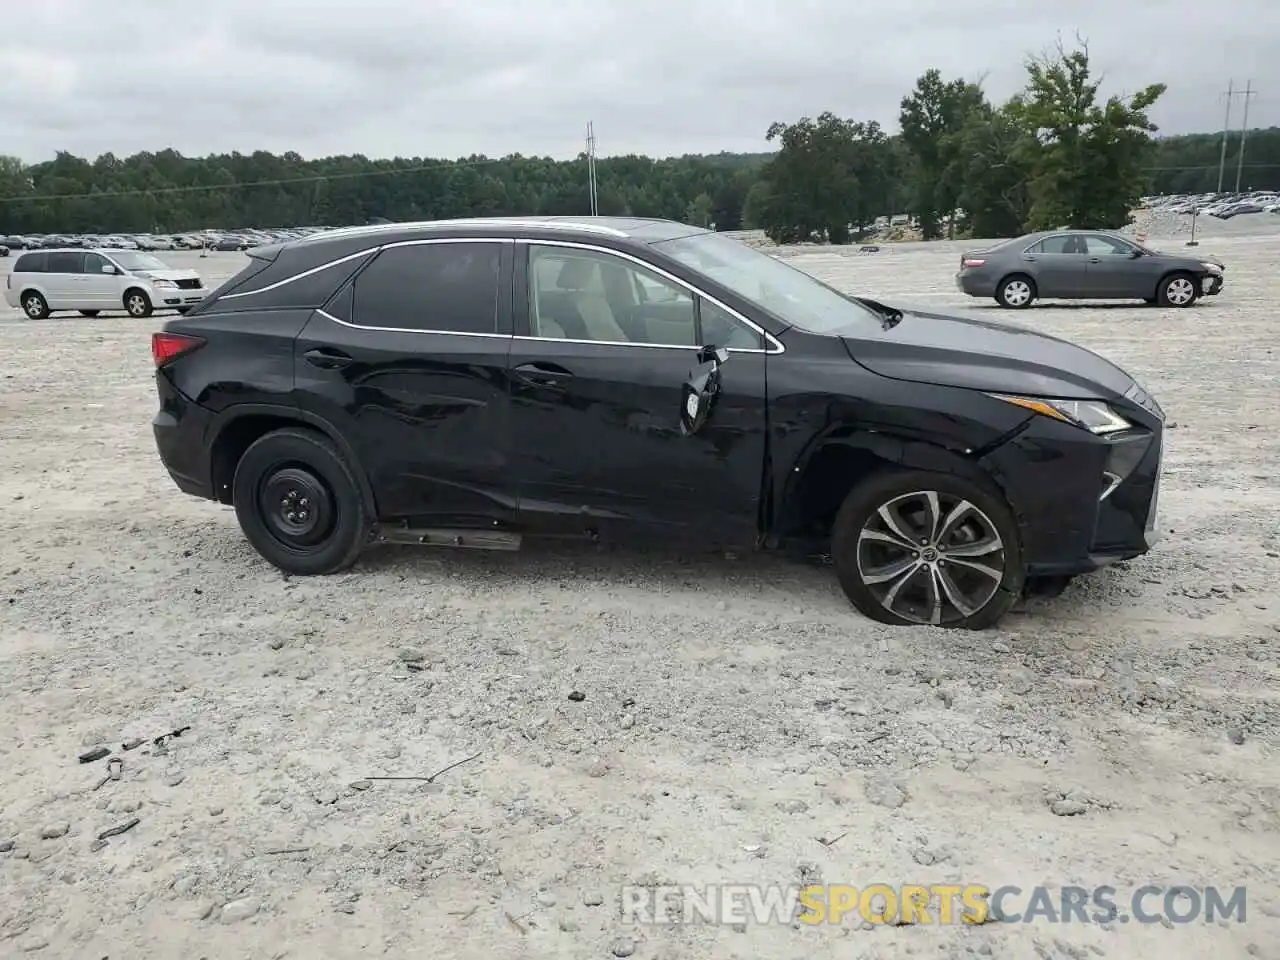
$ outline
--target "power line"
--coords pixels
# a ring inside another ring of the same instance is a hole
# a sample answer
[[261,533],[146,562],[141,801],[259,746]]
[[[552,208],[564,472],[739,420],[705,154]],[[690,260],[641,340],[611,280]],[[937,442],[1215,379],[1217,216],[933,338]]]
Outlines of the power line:
[[31,196],[0,197],[0,203],[35,202],[88,199],[93,200],[132,197],[150,195],[163,195],[311,183],[339,180],[358,179],[376,176],[410,174],[442,169],[475,167],[513,162],[503,158],[487,158],[483,160],[467,161],[444,161],[417,166],[310,175],[288,178],[255,181],[235,182],[227,184],[206,184],[114,191],[105,191],[75,194],[51,194]]
[[[1218,164],[1206,164],[1202,165],[1176,166],[1159,166],[1143,168],[1144,172],[1152,173],[1157,172],[1209,171],[1218,169]],[[1252,163],[1242,165],[1243,169],[1261,170],[1280,169],[1280,163]],[[1217,192],[1222,192],[1220,188]]]
[[1217,182],[1217,192],[1221,192],[1228,146],[1228,140],[1231,108],[1233,100],[1236,95],[1234,88],[1234,81],[1230,80],[1225,96],[1226,103]]
[[1258,93],[1252,89],[1251,80],[1247,82],[1244,98],[1243,116],[1241,128],[1241,138],[1236,180],[1236,191],[1239,192],[1244,163],[1245,149],[1245,141],[1247,136],[1249,103],[1251,98]]

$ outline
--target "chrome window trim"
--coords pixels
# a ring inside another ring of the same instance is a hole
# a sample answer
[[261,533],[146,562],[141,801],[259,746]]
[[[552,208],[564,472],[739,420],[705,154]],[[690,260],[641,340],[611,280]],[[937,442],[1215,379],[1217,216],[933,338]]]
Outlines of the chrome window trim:
[[322,264],[255,290],[223,295],[220,300],[243,298],[271,291],[305,278],[337,265],[380,253],[383,250],[395,247],[444,243],[494,243],[501,244],[514,243],[514,239],[506,238],[424,238],[380,245],[363,250]]
[[343,320],[322,309],[317,309],[315,313],[330,321],[349,328],[358,330],[402,334],[424,334],[498,339],[511,339],[513,335],[500,333],[415,329],[365,325]]
[[[732,353],[781,355],[786,347],[770,333],[715,297],[649,262],[625,252],[580,242],[521,238],[466,237],[422,238],[395,242],[369,248],[320,265],[253,291],[224,295],[220,300],[247,297],[275,289],[345,262],[378,254],[387,249],[410,246],[450,243],[488,243],[507,244],[524,243],[584,250],[626,260],[663,277],[693,294],[712,303],[738,321],[764,338],[766,348],[726,348]],[[669,344],[645,344],[626,341],[582,340],[493,333],[382,327],[344,321],[318,309],[317,313],[338,324],[356,329],[380,332],[504,338],[538,342],[589,344],[666,349],[699,350],[701,346]]]

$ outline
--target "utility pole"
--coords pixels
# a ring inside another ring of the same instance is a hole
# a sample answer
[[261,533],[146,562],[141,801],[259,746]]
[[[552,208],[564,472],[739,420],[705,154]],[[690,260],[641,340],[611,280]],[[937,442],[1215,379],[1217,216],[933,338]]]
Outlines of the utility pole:
[[598,216],[596,165],[596,142],[594,131],[593,122],[589,121],[587,125],[586,141],[589,188],[590,211],[592,216]]
[[1250,99],[1258,93],[1252,89],[1251,80],[1247,82],[1246,89],[1243,95],[1244,99],[1243,116],[1241,130],[1241,135],[1235,189],[1238,194],[1240,190],[1245,153],[1245,142],[1247,135],[1248,114]]
[[1231,80],[1225,95],[1226,104],[1220,158],[1219,170],[1216,193],[1220,194],[1222,190],[1228,142],[1232,101],[1235,95],[1233,80]]

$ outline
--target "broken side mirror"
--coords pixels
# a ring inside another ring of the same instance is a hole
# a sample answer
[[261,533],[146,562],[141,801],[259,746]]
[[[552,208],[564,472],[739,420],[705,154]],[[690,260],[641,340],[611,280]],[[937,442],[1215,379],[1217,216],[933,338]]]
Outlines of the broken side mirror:
[[684,435],[691,435],[699,431],[708,419],[721,389],[720,367],[729,359],[728,349],[705,346],[698,351],[699,365],[711,367],[700,374],[691,377],[683,384],[681,403],[681,427]]

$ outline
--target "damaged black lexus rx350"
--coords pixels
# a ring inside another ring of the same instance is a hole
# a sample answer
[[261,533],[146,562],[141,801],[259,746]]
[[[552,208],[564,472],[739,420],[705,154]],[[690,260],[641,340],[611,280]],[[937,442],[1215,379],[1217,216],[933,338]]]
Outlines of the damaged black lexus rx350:
[[595,218],[530,218],[391,224],[334,231],[249,252],[249,265],[188,314],[165,324],[153,341],[160,405],[153,429],[164,465],[183,492],[233,505],[244,533],[262,557],[291,574],[324,574],[349,567],[372,542],[404,542],[511,551],[533,536],[830,551],[841,586],[859,611],[885,623],[980,627],[994,624],[1025,590],[1144,553],[1154,540],[1163,413],[1128,374],[1086,349],[1022,328],[908,311],[843,294],[763,253],[713,232],[666,221]]

